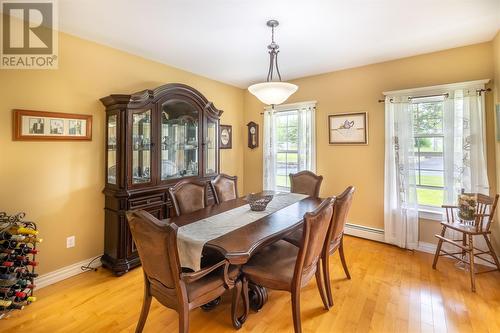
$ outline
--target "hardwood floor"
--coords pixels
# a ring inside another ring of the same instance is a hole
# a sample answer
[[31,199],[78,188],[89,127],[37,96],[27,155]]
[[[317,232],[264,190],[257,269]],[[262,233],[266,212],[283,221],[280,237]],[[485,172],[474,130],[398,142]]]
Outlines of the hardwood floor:
[[[418,252],[407,251],[383,244],[346,236],[345,244],[347,261],[353,280],[346,280],[337,254],[332,259],[332,275],[334,307],[328,312],[323,309],[321,300],[313,281],[302,292],[301,300],[303,332],[500,332],[500,272],[477,275],[477,293],[470,293],[469,279],[466,273],[454,267],[454,262],[448,259],[440,259],[437,271],[432,270],[432,255]],[[140,312],[143,293],[142,270],[138,268],[119,278],[115,277],[105,269],[84,273],[40,290],[37,294],[39,300],[21,311],[13,312],[10,318],[0,320],[0,332],[21,332],[133,332]],[[293,332],[289,293],[270,291],[269,301],[259,313],[252,312],[240,332]],[[235,332],[230,323],[230,298],[228,293],[217,308],[207,313],[199,309],[192,311],[190,332]],[[143,332],[177,332],[177,314],[154,301]]]

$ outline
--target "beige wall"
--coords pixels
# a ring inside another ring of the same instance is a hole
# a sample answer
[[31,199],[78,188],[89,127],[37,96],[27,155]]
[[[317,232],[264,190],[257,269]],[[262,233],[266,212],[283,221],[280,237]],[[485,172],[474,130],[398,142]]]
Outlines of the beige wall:
[[[395,90],[482,79],[493,79],[492,43],[483,43],[475,45],[407,58],[356,68],[298,79],[292,82],[299,85],[299,90],[286,102],[317,100],[317,172],[324,176],[321,195],[336,195],[349,185],[355,185],[357,190],[349,219],[352,223],[383,229],[384,125],[384,105],[376,101],[382,97],[382,91]],[[327,116],[331,114],[357,111],[367,111],[369,120],[369,144],[365,146],[336,146],[328,144],[328,131]],[[259,191],[262,187],[262,147],[252,150],[245,148],[245,191],[250,192]],[[490,93],[486,99],[488,150],[488,165],[490,182],[495,188],[495,158],[493,140],[494,135],[493,112],[493,98]],[[254,97],[247,92],[245,96],[245,122],[254,121],[262,126],[262,115],[263,105]],[[436,221],[421,221],[422,241],[433,242],[433,235],[440,227]]]
[[[496,104],[500,106],[500,29],[496,35],[492,43],[493,47],[494,75],[494,100]],[[497,216],[497,221],[493,224],[492,229],[492,237],[494,245],[497,250],[497,255],[500,255],[500,209],[498,209]],[[495,140],[496,158],[496,164],[497,176],[500,172],[500,142]],[[497,178],[497,189],[500,189],[500,174]],[[498,133],[498,128],[496,128],[496,135],[500,137],[500,133]],[[495,117],[496,123],[500,123],[500,119],[496,119],[497,114]]]
[[[233,125],[233,149],[221,151],[221,170],[230,174],[237,174],[243,180],[243,90],[221,83],[65,34],[60,34],[59,70],[0,70],[0,209],[9,212],[26,211],[28,219],[37,222],[44,242],[40,245],[40,274],[101,254],[103,250],[103,234],[104,230],[103,215],[104,197],[101,192],[104,185],[104,108],[98,99],[113,93],[130,93],[172,82],[186,83],[199,90],[220,109],[225,110],[220,123]],[[93,138],[91,142],[12,142],[11,125],[12,112],[15,108],[61,112],[93,114]],[[76,248],[66,249],[66,236],[76,235]],[[241,180],[240,189],[244,188]]]

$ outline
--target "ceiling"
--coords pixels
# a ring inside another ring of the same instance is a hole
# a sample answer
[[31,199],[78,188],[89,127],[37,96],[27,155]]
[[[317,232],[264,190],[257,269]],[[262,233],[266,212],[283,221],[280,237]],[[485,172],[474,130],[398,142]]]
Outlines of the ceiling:
[[268,59],[266,46],[270,41],[270,30],[265,23],[270,18],[278,19],[280,24],[276,32],[276,41],[280,46],[279,65],[284,80],[311,75],[482,42],[491,40],[500,27],[500,0],[246,0],[59,0],[59,24],[62,31],[236,86],[243,87],[264,79],[267,73]]

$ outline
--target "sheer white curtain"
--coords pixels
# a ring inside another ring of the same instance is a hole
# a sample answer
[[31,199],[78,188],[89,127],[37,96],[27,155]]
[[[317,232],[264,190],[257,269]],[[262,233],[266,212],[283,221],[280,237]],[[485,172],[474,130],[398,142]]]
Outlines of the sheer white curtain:
[[418,207],[416,185],[413,126],[413,117],[407,95],[397,97],[386,97],[385,104],[385,156],[384,201],[384,221],[385,241],[403,248],[413,249],[418,246]]
[[316,140],[315,135],[315,106],[306,106],[298,109],[298,170],[308,170],[316,173],[316,151],[315,144]]
[[263,136],[264,140],[263,153],[263,190],[274,190],[276,187],[276,174],[277,170],[276,155],[276,137],[275,132],[276,122],[275,111],[273,109],[264,111],[264,129]]
[[[484,96],[478,95],[475,88],[449,91],[444,103],[444,119],[445,141],[444,147],[445,191],[444,204],[456,204],[458,195],[462,189],[470,193],[480,193],[489,195],[489,184],[487,174],[486,140]],[[488,249],[483,237],[478,237],[475,241],[475,246],[483,250]],[[448,236],[456,239],[460,238],[461,233],[448,229]],[[444,244],[444,250],[456,250],[456,248],[448,244]]]
[[445,161],[444,165],[445,173],[445,203],[454,205],[462,188],[467,192],[489,194],[489,186],[487,174],[486,142],[484,96],[476,94],[476,89],[461,89],[448,92],[448,97],[444,102],[444,110],[445,150],[444,155]]
[[276,121],[277,115],[281,112],[296,112],[298,118],[297,139],[297,165],[298,171],[305,170],[316,172],[316,165],[315,108],[315,103],[310,102],[306,103],[300,103],[288,105],[280,105],[276,109],[269,108],[264,111],[264,127],[263,136],[264,140],[263,153],[263,190],[276,190],[277,162],[277,152]]

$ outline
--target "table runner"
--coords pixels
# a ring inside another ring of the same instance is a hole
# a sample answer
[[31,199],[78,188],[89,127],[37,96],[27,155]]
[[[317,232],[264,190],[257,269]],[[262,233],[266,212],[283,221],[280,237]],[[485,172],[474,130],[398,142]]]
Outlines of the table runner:
[[177,241],[179,257],[181,266],[193,269],[195,271],[199,270],[201,262],[202,252],[205,243],[260,219],[277,211],[293,204],[307,197],[307,195],[292,193],[276,193],[273,199],[268,205],[265,211],[251,211],[249,205],[247,204],[207,218],[179,227],[177,235]]

